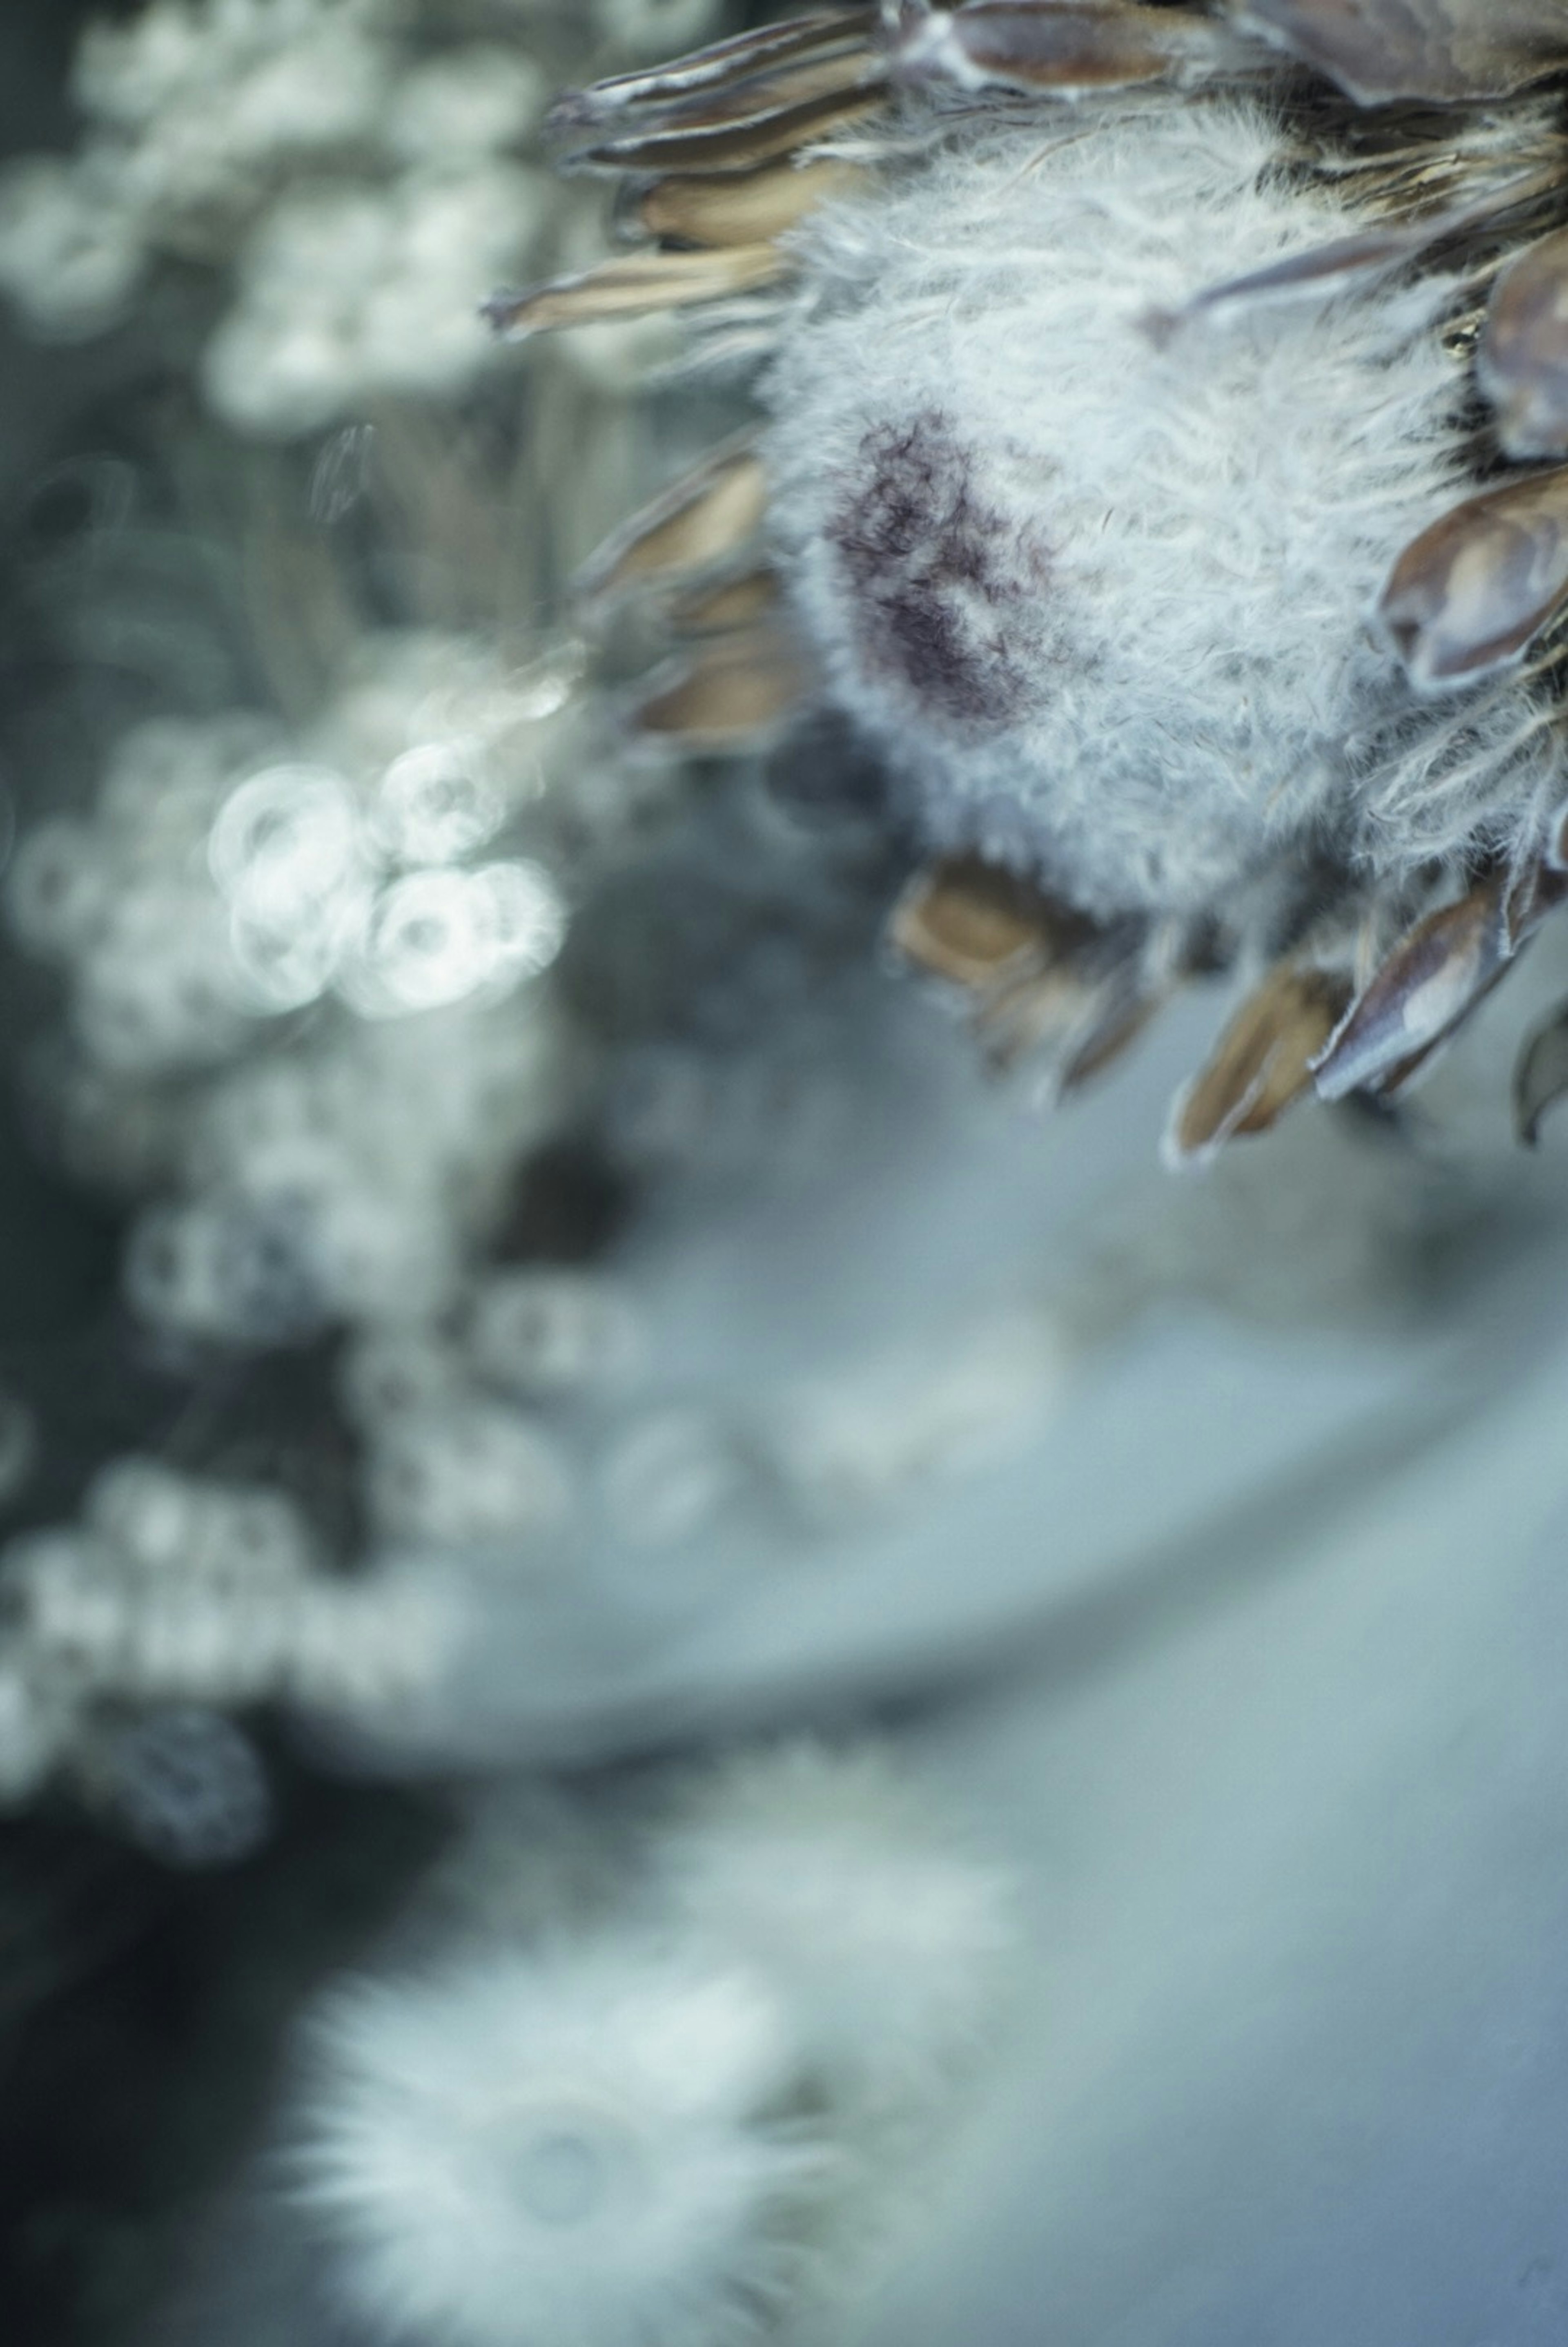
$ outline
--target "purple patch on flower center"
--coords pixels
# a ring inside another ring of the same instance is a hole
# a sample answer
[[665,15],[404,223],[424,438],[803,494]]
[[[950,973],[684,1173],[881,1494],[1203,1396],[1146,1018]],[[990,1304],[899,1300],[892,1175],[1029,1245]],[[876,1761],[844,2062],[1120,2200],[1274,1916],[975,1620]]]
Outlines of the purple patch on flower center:
[[1050,559],[1044,540],[991,507],[976,487],[974,458],[941,412],[930,409],[905,424],[879,425],[866,432],[826,534],[841,562],[854,640],[868,672],[908,687],[929,716],[964,725],[997,726],[1013,718],[1028,693],[1030,678],[1014,638],[1022,608],[1050,586]]

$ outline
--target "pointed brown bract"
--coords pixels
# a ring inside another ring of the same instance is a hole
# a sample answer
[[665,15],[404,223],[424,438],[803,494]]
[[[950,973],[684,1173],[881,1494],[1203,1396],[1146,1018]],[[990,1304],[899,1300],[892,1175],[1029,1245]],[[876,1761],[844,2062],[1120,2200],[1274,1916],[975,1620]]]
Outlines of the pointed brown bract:
[[1544,1113],[1568,1092],[1568,1004],[1562,1004],[1530,1035],[1516,1062],[1513,1082],[1513,1102],[1516,1130],[1520,1140],[1526,1145],[1535,1146]]
[[764,243],[720,251],[637,254],[602,264],[585,272],[555,280],[520,294],[499,294],[484,305],[484,314],[504,339],[519,342],[537,333],[698,304],[758,290],[785,275],[790,264],[776,247]]
[[712,97],[800,61],[864,46],[877,20],[875,7],[821,10],[726,39],[657,67],[605,79],[587,90],[568,92],[553,107],[547,128],[557,136],[566,138],[584,128],[639,114],[660,113],[707,96]]
[[1079,6],[1047,0],[972,0],[960,10],[905,6],[888,39],[899,74],[909,79],[945,81],[968,91],[996,87],[1029,92],[1073,92],[1157,81],[1179,67],[1217,62],[1227,46],[1219,28],[1183,11],[1134,5],[1128,0],[1089,0]]
[[697,133],[758,126],[822,105],[851,100],[870,87],[881,86],[887,77],[880,57],[859,43],[842,45],[828,56],[815,56],[666,106],[638,127],[643,136],[651,133]]
[[602,606],[645,589],[697,579],[728,561],[757,537],[767,511],[768,483],[749,435],[728,444],[621,527],[585,565],[575,585],[583,604]]
[[1234,19],[1325,74],[1352,98],[1368,106],[1404,98],[1455,102],[1503,96],[1568,63],[1568,16],[1561,0],[1233,0]]
[[1095,981],[1067,958],[998,986],[981,999],[974,1012],[973,1031],[990,1066],[999,1071],[1009,1071],[1027,1060],[1043,1058],[1059,1062],[1094,1016],[1097,991]]
[[764,566],[731,579],[683,593],[669,606],[668,623],[677,634],[690,636],[721,633],[755,623],[776,610],[780,601],[780,583],[777,573]]
[[1102,983],[1074,1036],[1056,1083],[1057,1097],[1064,1099],[1083,1089],[1131,1049],[1168,999],[1175,976],[1159,985],[1149,984],[1140,957],[1132,958]]
[[1555,825],[1539,854],[1516,871],[1504,894],[1503,915],[1509,944],[1514,950],[1524,942],[1548,915],[1568,902],[1568,871],[1556,855]]
[[1439,1043],[1446,1040],[1502,975],[1518,948],[1508,914],[1512,889],[1505,875],[1492,872],[1472,886],[1462,897],[1427,916],[1402,938],[1359,995],[1316,1065],[1317,1090],[1321,1097],[1333,1101],[1358,1090],[1395,1091]]
[[631,216],[646,235],[703,246],[724,247],[759,243],[784,235],[826,200],[840,198],[864,180],[865,174],[850,164],[825,160],[806,164],[783,163],[753,172],[674,177],[659,180],[638,196]]
[[1406,225],[1397,225],[1334,241],[1247,274],[1204,287],[1176,309],[1154,308],[1143,314],[1142,324],[1157,348],[1165,348],[1178,330],[1206,316],[1223,315],[1226,311],[1329,289],[1337,292],[1349,282],[1372,276],[1410,258],[1430,241],[1432,231]]
[[774,732],[809,692],[811,680],[799,646],[784,628],[763,625],[712,640],[689,660],[655,680],[655,690],[636,708],[632,722],[636,731],[692,754],[720,754],[747,746]]
[[1530,170],[1511,175],[1474,202],[1430,213],[1415,221],[1392,222],[1318,245],[1257,270],[1201,289],[1176,310],[1152,310],[1142,322],[1157,346],[1163,347],[1177,329],[1198,318],[1262,302],[1294,299],[1328,290],[1335,292],[1405,263],[1434,246],[1488,221],[1557,184],[1557,171]]
[[1502,274],[1493,291],[1477,357],[1478,378],[1484,393],[1497,411],[1498,436],[1508,455],[1523,458],[1568,455],[1568,230],[1562,230],[1532,245]]
[[1167,1160],[1181,1166],[1207,1159],[1230,1137],[1266,1132],[1310,1085],[1313,1063],[1343,1016],[1352,990],[1344,974],[1291,959],[1276,966],[1242,1006],[1225,1030],[1206,1066],[1175,1102],[1166,1147]]
[[1134,1042],[1167,995],[1171,981],[1150,983],[1141,926],[1125,923],[1105,928],[1005,868],[968,855],[946,858],[915,878],[902,895],[888,925],[889,942],[919,968],[972,996],[974,1030],[991,1065],[1004,1070],[1029,1057],[1049,1052],[1055,1059],[1054,1088],[1059,1097],[1079,1089]]
[[1429,691],[1473,682],[1515,661],[1568,597],[1568,466],[1503,484],[1456,507],[1424,531],[1400,553],[1380,598],[1376,613],[1414,684]]
[[889,925],[889,942],[921,969],[967,989],[989,990],[1059,960],[1095,934],[1089,922],[1059,907],[1018,876],[971,855],[945,858],[912,880],[895,907]]
[[692,131],[659,131],[606,142],[573,159],[584,168],[617,173],[673,174],[733,173],[748,170],[799,150],[880,110],[884,101],[880,88],[874,87],[860,97],[827,100],[738,128]]
[[555,109],[555,125],[568,139],[565,160],[575,168],[698,175],[748,170],[798,149],[883,103],[888,77],[886,60],[867,43],[864,11],[823,21],[820,32],[787,49],[775,46],[763,65],[746,71],[739,67],[689,87],[676,87],[682,69],[673,67],[665,76],[636,77],[642,97],[615,98],[616,84],[579,94]]

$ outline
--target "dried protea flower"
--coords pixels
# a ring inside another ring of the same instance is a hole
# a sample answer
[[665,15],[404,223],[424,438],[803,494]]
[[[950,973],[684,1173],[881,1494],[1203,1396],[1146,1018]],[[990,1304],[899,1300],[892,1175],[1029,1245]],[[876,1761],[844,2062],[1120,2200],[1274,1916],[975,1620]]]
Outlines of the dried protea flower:
[[[926,860],[893,913],[893,938],[911,959],[966,990],[997,1054],[1038,1053],[1069,1090],[1116,1055],[1184,978],[1237,964],[1253,991],[1174,1112],[1169,1153],[1187,1161],[1271,1123],[1297,1096],[1398,1092],[1497,980],[1565,889],[1563,741],[1568,602],[1568,13],[1554,0],[1247,0],[1135,6],[1130,0],[891,0],[802,15],[561,100],[555,120],[570,164],[618,177],[630,249],[593,272],[492,305],[512,335],[658,306],[708,314],[723,350],[752,352],[760,424],[616,536],[584,580],[592,603],[652,602],[687,653],[642,703],[643,729],[698,749],[723,749],[826,702],[881,753]],[[1553,1051],[1522,1089],[1522,1121],[1534,1130]]]

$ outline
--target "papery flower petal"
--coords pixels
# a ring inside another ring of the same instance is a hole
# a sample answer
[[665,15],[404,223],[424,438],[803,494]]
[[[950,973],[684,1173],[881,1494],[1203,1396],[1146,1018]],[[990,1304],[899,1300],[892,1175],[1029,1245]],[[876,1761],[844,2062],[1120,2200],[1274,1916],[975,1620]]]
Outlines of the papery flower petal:
[[859,10],[848,17],[801,20],[807,29],[796,40],[764,41],[749,67],[738,54],[728,63],[709,51],[714,68],[704,80],[677,87],[679,67],[662,77],[636,77],[640,97],[626,97],[624,85],[608,84],[574,96],[556,109],[554,126],[570,138],[581,130],[586,142],[567,146],[565,161],[575,168],[689,172],[738,171],[763,163],[817,139],[836,123],[853,119],[882,102],[888,77],[887,61],[867,43],[868,15]]
[[603,605],[647,588],[698,579],[751,542],[758,535],[767,510],[769,488],[749,433],[726,443],[701,465],[684,475],[617,529],[582,568],[575,583],[577,596],[585,605]]
[[728,632],[762,620],[779,607],[781,585],[776,571],[765,567],[685,593],[669,606],[668,623],[677,635],[697,636]]
[[1478,380],[1498,414],[1498,435],[1507,453],[1517,458],[1568,455],[1568,230],[1561,230],[1532,245],[1501,276],[1493,291],[1477,354]]
[[767,624],[715,639],[656,682],[656,689],[637,704],[632,721],[635,731],[695,754],[723,753],[769,734],[802,701],[808,690],[808,667],[794,639],[783,629]]
[[557,100],[548,118],[548,128],[567,138],[576,129],[639,115],[667,117],[670,109],[711,99],[764,77],[771,81],[778,71],[845,48],[860,48],[877,20],[874,7],[821,10],[717,42],[657,67],[604,79],[586,90],[570,91]]
[[1456,507],[1416,538],[1399,556],[1377,605],[1376,618],[1393,644],[1412,682],[1427,691],[1470,683],[1513,662],[1558,610],[1568,593],[1568,467],[1503,484]]
[[499,293],[484,305],[483,313],[500,335],[514,343],[540,332],[698,304],[756,290],[783,276],[790,264],[770,243],[712,251],[637,254],[607,262],[584,272],[559,278],[519,294]]
[[1268,1131],[1292,1102],[1311,1086],[1313,1063],[1343,1016],[1351,992],[1349,980],[1339,972],[1291,960],[1277,965],[1247,999],[1226,1030],[1202,1071],[1176,1098],[1166,1146],[1166,1159],[1177,1166],[1205,1161],[1230,1137]]
[[636,196],[630,218],[646,234],[708,247],[744,246],[771,240],[795,226],[821,202],[848,194],[865,176],[847,162],[823,160],[803,164],[787,162],[744,173],[669,177],[657,181]]
[[1094,935],[1091,923],[1057,907],[1019,876],[969,855],[942,860],[911,882],[894,910],[889,927],[889,942],[926,971],[968,988],[989,989],[1028,970],[1042,970]]
[[1215,60],[1225,44],[1219,28],[1176,10],[1124,5],[1124,0],[1090,0],[1084,5],[1058,5],[1044,0],[975,0],[959,11],[905,5],[890,42],[900,74],[912,80],[945,80],[962,89],[1007,88],[1031,92],[1071,92],[1138,84],[1161,79],[1180,65]]
[[1400,941],[1356,1000],[1315,1065],[1319,1096],[1333,1101],[1358,1090],[1391,1088],[1407,1080],[1416,1061],[1450,1033],[1496,981],[1517,949],[1508,917],[1509,888],[1504,876],[1492,873],[1463,896],[1424,917]]
[[1303,62],[1319,68],[1357,101],[1371,106],[1399,99],[1469,100],[1503,96],[1568,62],[1568,20],[1559,0],[1244,0],[1233,12],[1241,26],[1261,33]]

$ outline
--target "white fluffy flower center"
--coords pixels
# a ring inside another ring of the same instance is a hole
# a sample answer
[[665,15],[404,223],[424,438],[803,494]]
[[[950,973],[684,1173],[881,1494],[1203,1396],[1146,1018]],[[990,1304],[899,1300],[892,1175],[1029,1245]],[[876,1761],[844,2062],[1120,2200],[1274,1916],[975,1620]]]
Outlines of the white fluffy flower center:
[[810,231],[807,294],[769,379],[769,463],[783,563],[836,697],[891,753],[937,846],[969,846],[1033,870],[1091,909],[1197,907],[1304,838],[1356,846],[1367,797],[1350,745],[1425,722],[1366,622],[1394,553],[1453,497],[1458,376],[1434,326],[1449,293],[1439,281],[1220,307],[1161,337],[1149,316],[1356,227],[1337,198],[1280,171],[1281,135],[1262,115],[1224,103],[1139,103],[971,133],[863,201],[838,206]]

